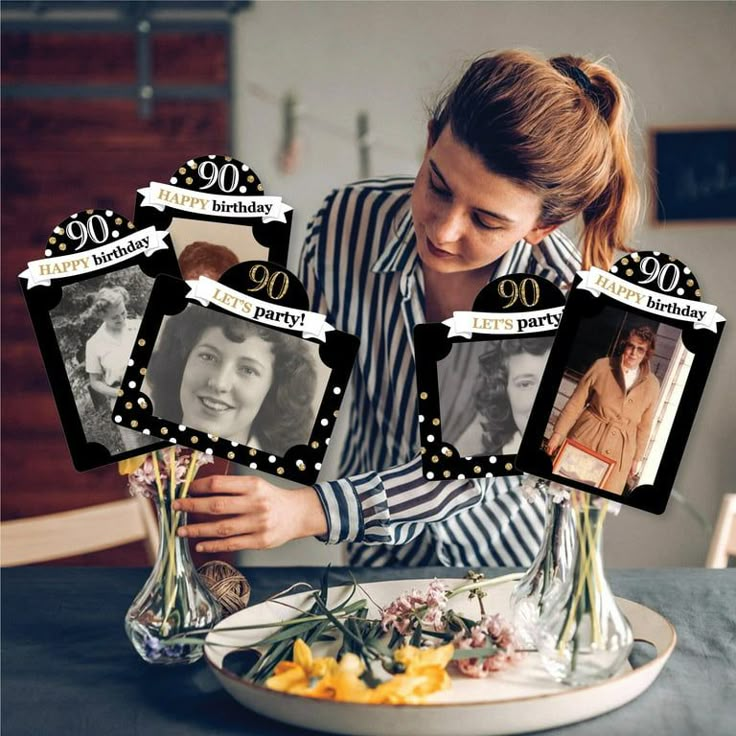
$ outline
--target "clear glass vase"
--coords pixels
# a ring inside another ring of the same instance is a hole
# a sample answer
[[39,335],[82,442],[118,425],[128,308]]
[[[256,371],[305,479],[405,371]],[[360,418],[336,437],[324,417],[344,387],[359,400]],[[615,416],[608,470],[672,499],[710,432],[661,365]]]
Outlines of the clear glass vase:
[[532,564],[517,584],[511,598],[512,617],[518,645],[526,649],[534,649],[536,645],[536,635],[540,617],[550,603],[555,601],[559,596],[570,575],[573,558],[575,529],[572,512],[568,498],[562,498],[545,490],[541,490],[542,495],[546,498],[546,519],[543,539],[538,553]]
[[578,686],[609,678],[618,672],[628,657],[633,643],[632,630],[616,601],[605,577],[602,553],[603,526],[608,503],[582,493],[574,493],[571,500],[575,530],[573,560],[570,574],[559,593],[540,614],[537,628],[536,643],[546,669],[556,680],[572,685]]
[[127,635],[139,655],[149,663],[164,664],[186,664],[198,660],[203,654],[203,644],[196,643],[171,641],[171,637],[210,628],[221,619],[221,608],[197,572],[191,558],[187,539],[176,536],[177,529],[186,523],[186,513],[173,511],[168,494],[162,498],[156,498],[159,526],[159,545],[157,558],[149,578],[134,600],[125,617],[125,627]]

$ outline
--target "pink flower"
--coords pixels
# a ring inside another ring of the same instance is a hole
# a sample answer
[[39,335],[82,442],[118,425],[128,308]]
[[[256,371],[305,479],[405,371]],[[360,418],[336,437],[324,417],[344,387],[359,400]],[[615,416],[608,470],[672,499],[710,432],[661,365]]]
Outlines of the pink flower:
[[477,678],[484,678],[518,661],[520,655],[515,651],[516,643],[513,628],[499,614],[482,618],[476,625],[471,628],[470,633],[462,632],[455,637],[454,642],[457,649],[465,650],[477,648],[486,648],[495,647],[496,651],[492,654],[481,657],[458,660],[455,663],[459,671],[465,676]]
[[[158,495],[157,478],[152,454],[148,454],[144,461],[136,470],[129,474],[129,490],[131,495],[141,495],[145,497],[153,497]],[[192,456],[192,451],[177,445],[174,449],[174,475],[177,485],[184,482],[187,476]],[[170,449],[156,452],[158,464],[158,474],[164,494],[168,494],[169,474],[171,462]],[[213,462],[213,457],[204,453],[197,453],[196,466],[192,475],[192,479],[201,466]]]
[[384,631],[393,629],[403,636],[407,634],[417,626],[431,627],[439,631],[444,625],[443,618],[446,606],[448,589],[441,581],[434,579],[424,593],[415,588],[408,592],[401,595],[382,610],[381,624]]

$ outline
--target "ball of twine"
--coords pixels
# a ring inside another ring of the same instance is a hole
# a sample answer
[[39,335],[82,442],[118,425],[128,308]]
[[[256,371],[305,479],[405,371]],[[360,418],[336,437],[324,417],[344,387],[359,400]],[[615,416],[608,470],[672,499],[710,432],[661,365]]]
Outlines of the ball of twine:
[[221,605],[225,614],[229,615],[246,607],[250,596],[251,588],[246,578],[236,569],[231,565],[223,561],[215,560],[204,564],[197,570],[213,595]]

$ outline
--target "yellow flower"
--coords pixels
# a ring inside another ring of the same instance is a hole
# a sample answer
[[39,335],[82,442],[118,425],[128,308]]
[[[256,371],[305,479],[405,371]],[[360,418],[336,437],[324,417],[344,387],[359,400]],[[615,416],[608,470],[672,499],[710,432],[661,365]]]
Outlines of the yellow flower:
[[283,661],[277,664],[274,675],[266,680],[266,687],[282,692],[298,694],[306,694],[313,684],[314,678],[323,678],[338,668],[335,658],[328,657],[314,659],[310,648],[302,639],[297,639],[294,645],[294,661]]
[[396,676],[372,689],[360,678],[366,667],[357,655],[350,653],[344,655],[338,664],[334,658],[322,658],[314,659],[310,648],[303,640],[297,639],[294,646],[294,660],[280,662],[275,669],[275,674],[266,681],[266,686],[271,689],[313,698],[362,703],[421,703],[427,695],[449,687],[451,683],[445,669],[452,657],[455,647],[451,644],[431,649],[420,649],[408,645],[396,651],[394,659],[406,668],[404,673]]
[[409,645],[399,648],[394,654],[394,659],[405,666],[405,674],[421,674],[422,670],[428,667],[439,667],[444,670],[447,665],[451,660],[455,649],[454,644],[450,643],[440,647],[430,648],[419,648]]
[[147,454],[137,456],[125,459],[118,462],[118,470],[120,475],[129,475],[137,470],[145,461],[147,457]]
[[450,643],[441,647],[422,649],[407,645],[397,650],[394,655],[394,659],[405,667],[404,673],[395,676],[390,680],[379,685],[372,691],[370,703],[421,703],[427,695],[451,687],[451,681],[445,670],[454,652],[454,645]]
[[348,652],[342,657],[338,666],[326,675],[310,689],[302,693],[309,697],[339,701],[356,702],[368,702],[371,690],[360,677],[365,670],[365,666],[358,656]]

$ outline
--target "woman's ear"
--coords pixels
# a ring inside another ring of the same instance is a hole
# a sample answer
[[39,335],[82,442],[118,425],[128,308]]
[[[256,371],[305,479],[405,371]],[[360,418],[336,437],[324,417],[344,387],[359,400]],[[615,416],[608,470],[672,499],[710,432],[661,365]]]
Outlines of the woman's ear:
[[546,226],[537,226],[527,233],[524,237],[525,241],[532,245],[538,245],[541,241],[544,238],[559,227],[559,225],[548,225]]

